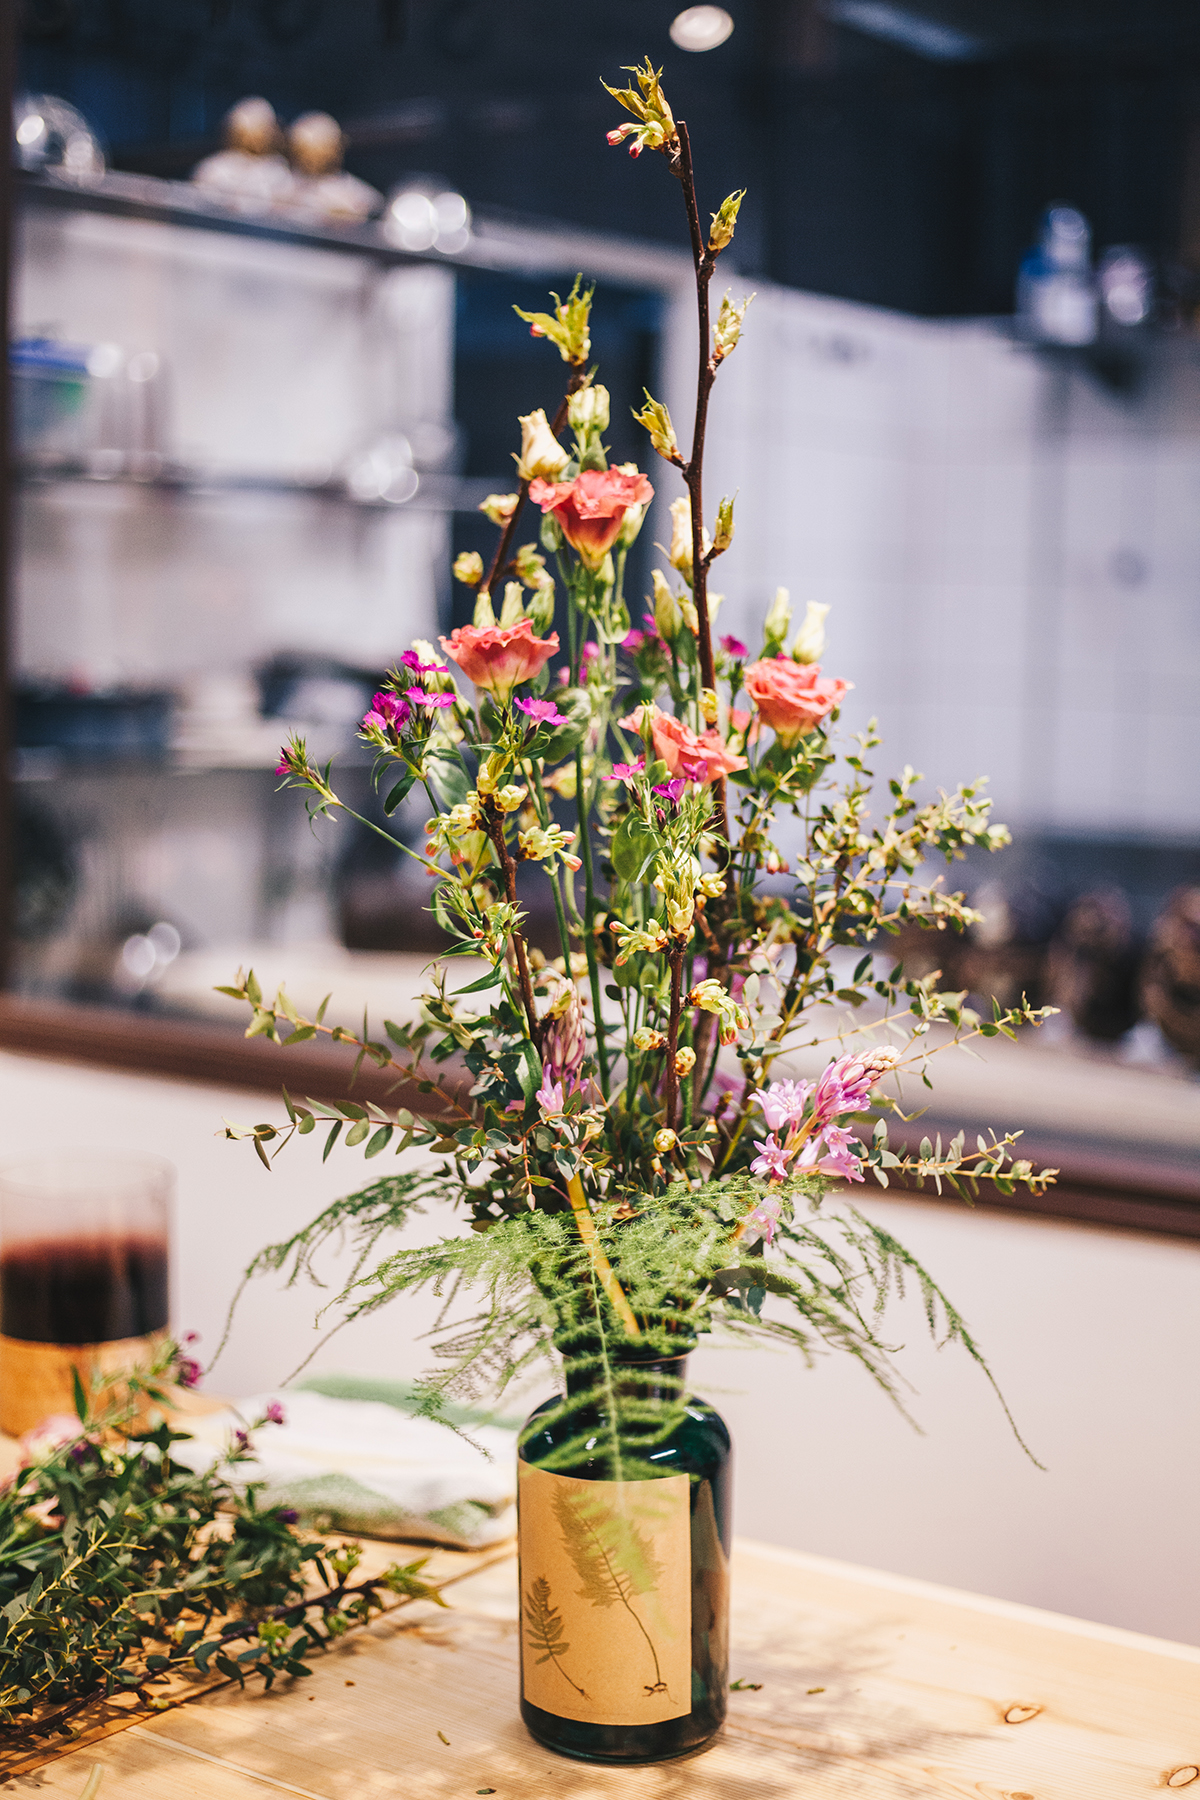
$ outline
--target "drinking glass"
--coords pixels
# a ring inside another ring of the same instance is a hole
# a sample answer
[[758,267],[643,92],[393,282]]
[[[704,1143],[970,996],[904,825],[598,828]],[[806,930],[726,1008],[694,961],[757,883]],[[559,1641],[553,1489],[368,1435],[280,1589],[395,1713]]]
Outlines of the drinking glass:
[[43,1157],[0,1169],[0,1430],[18,1436],[50,1415],[74,1412],[74,1372],[88,1388],[94,1374],[144,1362],[152,1340],[168,1327],[169,1207],[174,1172],[166,1161],[151,1157],[84,1153]]

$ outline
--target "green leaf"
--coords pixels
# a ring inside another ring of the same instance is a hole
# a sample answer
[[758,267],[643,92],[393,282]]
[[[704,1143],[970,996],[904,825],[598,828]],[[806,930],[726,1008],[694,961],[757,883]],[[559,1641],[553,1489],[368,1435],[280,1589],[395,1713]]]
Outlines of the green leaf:
[[337,1120],[333,1125],[326,1142],[322,1156],[323,1163],[327,1160],[342,1129],[343,1121]]
[[[370,1158],[382,1152],[390,1141],[394,1130],[393,1125],[389,1124],[379,1128],[372,1137],[365,1151],[365,1157]],[[348,1145],[352,1140],[353,1132],[347,1138]]]
[[316,1016],[316,1023],[318,1026],[323,1023],[327,1007],[332,996],[330,992],[323,999],[318,1009]]
[[315,1128],[316,1120],[312,1113],[305,1112],[301,1116],[297,1127],[299,1135],[307,1135]]
[[282,1040],[284,1046],[292,1045],[313,1039],[317,1034],[315,1025],[304,1025],[299,1027]]
[[262,994],[260,985],[251,968],[246,977],[245,988],[246,995],[255,1007],[261,1006]]
[[390,816],[407,796],[413,786],[417,776],[413,770],[407,769],[401,777],[390,790],[383,803],[383,809],[386,815]]
[[218,985],[212,990],[240,1001],[248,998],[245,988],[238,988],[230,986]]
[[347,1147],[354,1147],[369,1135],[372,1123],[367,1119],[362,1119],[352,1125],[346,1136],[345,1142]]
[[612,839],[610,857],[619,879],[628,882],[636,879],[647,861],[659,849],[657,836],[638,813],[630,813],[620,824]]
[[469,984],[457,990],[451,990],[452,994],[456,996],[483,991],[499,984],[503,980],[502,968],[498,965],[487,971],[484,976]]
[[72,1372],[72,1382],[75,1412],[81,1423],[86,1423],[88,1416],[88,1401],[78,1369],[73,1367]]
[[468,798],[472,790],[466,771],[456,756],[433,752],[426,756],[424,767],[424,777],[431,785],[445,811],[449,811],[454,805],[464,803]]

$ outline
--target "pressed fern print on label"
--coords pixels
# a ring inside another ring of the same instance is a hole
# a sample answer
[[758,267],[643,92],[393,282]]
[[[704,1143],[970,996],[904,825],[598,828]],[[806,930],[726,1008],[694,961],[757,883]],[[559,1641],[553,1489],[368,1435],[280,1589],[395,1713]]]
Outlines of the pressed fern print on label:
[[581,1721],[618,1725],[656,1722],[686,1715],[691,1709],[691,1641],[689,1483],[685,1475],[650,1481],[587,1481],[550,1473],[524,1463],[519,1465],[523,1692],[527,1702],[548,1712]]

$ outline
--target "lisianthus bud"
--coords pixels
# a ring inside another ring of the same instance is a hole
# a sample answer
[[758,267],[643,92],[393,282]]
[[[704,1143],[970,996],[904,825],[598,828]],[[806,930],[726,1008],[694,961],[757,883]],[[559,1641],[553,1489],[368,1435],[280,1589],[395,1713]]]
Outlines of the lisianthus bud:
[[509,582],[505,584],[503,603],[499,623],[503,630],[516,624],[525,616],[524,603],[524,591],[520,582]]
[[[642,527],[646,511],[646,503],[636,503],[628,506],[623,517],[616,541],[617,549],[628,549],[636,540]],[[629,475],[639,474],[635,463],[617,465],[617,472]]]
[[775,599],[764,623],[763,657],[769,657],[781,652],[790,627],[792,614],[789,602],[789,594],[786,588],[781,587],[776,590]]
[[806,664],[819,662],[825,647],[826,639],[824,620],[830,610],[829,606],[809,601],[807,605],[805,618],[792,645],[791,652],[792,659],[798,663]]
[[721,553],[728,549],[734,537],[733,508],[734,502],[732,497],[724,497],[720,502],[717,513],[713,541],[714,553]]
[[714,690],[709,688],[702,688],[699,697],[699,704],[701,713],[706,722],[710,724],[715,724],[719,714],[719,705],[718,698]]
[[683,622],[678,602],[661,571],[655,568],[652,573],[655,628],[660,638],[669,644],[677,638],[682,628]]
[[695,1067],[697,1059],[695,1050],[690,1047],[685,1046],[676,1053],[675,1059],[675,1070],[678,1077],[682,1079],[691,1074]]
[[660,1155],[664,1155],[673,1150],[677,1142],[677,1134],[671,1128],[663,1128],[656,1132],[653,1140],[654,1148]]
[[708,248],[713,255],[717,255],[732,241],[740,204],[745,194],[745,190],[739,190],[724,199],[718,212],[712,216],[712,228],[709,235]]
[[479,588],[473,613],[473,625],[480,629],[494,627],[497,623],[490,593],[486,588]]
[[553,622],[556,596],[553,581],[548,581],[536,589],[528,604],[527,613],[535,636],[543,637]]
[[490,494],[479,504],[479,509],[496,526],[506,525],[518,505],[518,494]]
[[482,556],[477,552],[462,552],[453,562],[453,574],[459,582],[472,587],[477,587],[484,577],[484,566]]
[[522,429],[522,446],[520,455],[517,459],[517,474],[522,481],[529,481],[538,478],[554,481],[558,479],[570,460],[569,455],[552,433],[544,409],[539,409],[518,419]]
[[728,290],[722,300],[714,333],[714,361],[719,362],[729,355],[738,343],[746,310],[754,296],[748,296],[739,305],[730,301]]
[[579,390],[568,399],[568,420],[573,430],[581,436],[597,435],[608,429],[610,421],[610,393],[603,385],[595,384]]
[[683,496],[672,502],[670,506],[672,521],[672,535],[669,553],[669,562],[691,582],[693,555],[691,506],[689,497]]
[[645,388],[646,403],[641,412],[633,412],[634,420],[648,432],[655,451],[669,461],[678,462],[679,458],[677,439],[668,410],[664,404],[656,401]]

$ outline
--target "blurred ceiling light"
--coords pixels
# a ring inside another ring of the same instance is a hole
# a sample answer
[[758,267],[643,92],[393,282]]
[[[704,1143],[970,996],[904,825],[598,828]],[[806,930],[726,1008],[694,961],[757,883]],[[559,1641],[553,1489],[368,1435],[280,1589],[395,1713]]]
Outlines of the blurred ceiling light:
[[394,191],[389,199],[382,221],[384,236],[397,247],[414,253],[435,249],[441,253],[453,255],[465,248],[470,238],[471,214],[465,198],[459,193],[414,183],[405,185]]
[[408,439],[398,433],[383,438],[353,458],[347,466],[345,480],[348,495],[361,503],[381,502],[392,505],[401,505],[413,498],[419,488],[419,478],[412,465],[412,450]]
[[734,28],[734,20],[725,9],[711,5],[700,5],[687,8],[676,16],[670,25],[669,34],[673,42],[682,49],[693,52],[701,52],[716,48],[728,39]]
[[970,61],[984,51],[984,44],[980,40],[961,30],[885,0],[827,0],[823,9],[827,18],[870,36],[894,43],[921,56],[940,61]]

